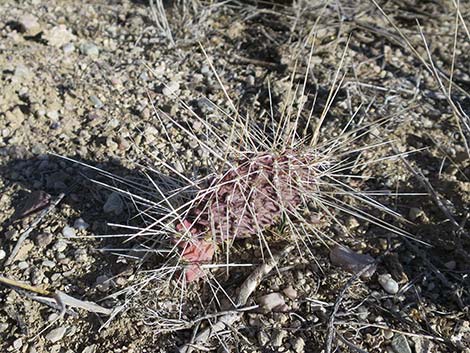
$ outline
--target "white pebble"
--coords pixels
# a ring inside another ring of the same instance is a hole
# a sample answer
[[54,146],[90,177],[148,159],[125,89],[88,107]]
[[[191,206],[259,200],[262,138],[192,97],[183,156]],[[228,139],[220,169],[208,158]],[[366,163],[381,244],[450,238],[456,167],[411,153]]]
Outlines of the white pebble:
[[13,343],[13,347],[14,349],[18,350],[22,347],[23,343],[21,338],[16,339]]
[[0,260],[4,259],[6,256],[6,252],[4,250],[0,249]]
[[64,237],[67,238],[72,238],[76,237],[76,233],[75,229],[69,226],[65,226],[62,232]]
[[63,252],[67,247],[67,243],[63,241],[59,240],[53,245],[53,249],[57,251],[58,252]]
[[26,261],[22,261],[18,263],[17,267],[21,270],[27,269],[29,266],[29,265]]
[[392,278],[390,274],[383,274],[378,277],[378,280],[380,284],[387,293],[392,294],[396,294],[399,290],[399,286],[397,282]]

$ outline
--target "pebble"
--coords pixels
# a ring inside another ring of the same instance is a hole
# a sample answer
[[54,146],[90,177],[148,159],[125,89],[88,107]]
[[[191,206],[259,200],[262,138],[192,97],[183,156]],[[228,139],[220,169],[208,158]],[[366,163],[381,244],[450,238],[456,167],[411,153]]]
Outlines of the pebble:
[[295,353],[303,353],[305,348],[305,342],[302,337],[298,337],[294,339],[292,343],[292,347]]
[[52,243],[53,237],[53,235],[49,233],[42,233],[38,235],[36,239],[36,244],[40,247],[45,247]]
[[124,204],[121,197],[118,193],[114,192],[112,192],[108,197],[107,201],[106,202],[103,207],[103,211],[106,213],[112,213],[116,215],[118,215],[122,213],[124,208]]
[[13,343],[13,348],[17,350],[19,350],[23,345],[23,343],[22,338],[20,338],[16,339]]
[[90,100],[94,106],[95,109],[102,109],[100,108],[104,107],[104,103],[95,95],[91,95],[90,98]]
[[80,52],[85,55],[92,57],[95,57],[99,55],[99,48],[94,44],[90,42],[85,42],[87,43],[82,43],[80,46]]
[[65,241],[59,240],[53,245],[53,249],[58,252],[60,253],[64,251],[67,247],[67,243]]
[[110,288],[112,284],[108,276],[104,275],[101,275],[96,278],[96,285],[99,291],[106,291]]
[[53,343],[55,343],[61,340],[64,336],[67,329],[65,329],[67,328],[62,326],[55,329],[54,329],[48,333],[45,337],[47,340]]
[[176,81],[171,81],[163,88],[162,93],[166,96],[171,96],[178,91],[178,90],[180,86],[178,82]]
[[69,54],[75,51],[75,47],[73,43],[69,43],[65,44],[62,48],[62,49],[64,53],[65,54]]
[[399,289],[399,286],[397,282],[392,278],[390,274],[383,274],[378,277],[378,280],[380,284],[385,291],[390,294],[394,294],[398,293]]
[[281,347],[283,344],[283,340],[287,335],[288,334],[287,331],[283,330],[276,330],[273,335],[272,340],[272,346],[275,347]]
[[269,311],[273,310],[274,308],[279,307],[285,305],[285,302],[283,296],[279,293],[270,293],[259,298],[259,304],[265,309]]
[[82,353],[95,353],[96,349],[96,345],[92,344],[93,345],[88,346],[83,349]]
[[293,300],[297,298],[298,294],[296,290],[290,285],[283,290],[284,295],[286,295],[289,299]]
[[0,323],[0,333],[5,332],[9,327],[10,326],[6,323]]
[[79,218],[75,220],[74,224],[74,228],[79,231],[86,230],[89,226],[90,225],[81,218]]
[[42,37],[44,39],[48,42],[49,45],[56,47],[62,47],[66,44],[74,40],[75,36],[69,31],[65,25],[61,24],[52,28],[44,33]]
[[33,77],[33,73],[29,68],[22,64],[18,64],[15,68],[14,75],[15,78],[19,80],[26,79],[26,80],[29,79]]
[[74,257],[76,261],[82,263],[86,263],[88,259],[87,251],[85,249],[79,248],[81,249],[77,249],[74,254]]
[[6,252],[2,249],[0,249],[0,260],[3,260],[6,256]]
[[72,238],[76,237],[76,230],[73,228],[69,226],[65,226],[63,229],[62,233],[65,238]]
[[331,263],[336,266],[340,267],[351,273],[357,273],[367,266],[371,264],[373,265],[361,275],[361,278],[367,279],[371,277],[375,272],[376,268],[376,264],[374,264],[374,259],[370,255],[366,255],[357,253],[350,249],[344,246],[338,246],[333,247],[329,255]]
[[48,260],[44,260],[43,259],[42,266],[50,268],[52,268],[56,267],[56,263],[54,261]]
[[410,220],[414,221],[421,217],[424,213],[421,209],[413,207],[409,211],[409,216]]
[[18,269],[23,270],[27,269],[29,266],[29,265],[26,261],[22,261],[17,264]]
[[42,30],[37,18],[31,14],[28,13],[21,16],[18,21],[22,27],[23,30],[26,36],[34,36],[40,33]]
[[394,352],[397,353],[412,353],[412,351],[406,338],[406,337],[401,334],[396,334],[398,335],[394,335],[393,340],[392,338],[391,346]]

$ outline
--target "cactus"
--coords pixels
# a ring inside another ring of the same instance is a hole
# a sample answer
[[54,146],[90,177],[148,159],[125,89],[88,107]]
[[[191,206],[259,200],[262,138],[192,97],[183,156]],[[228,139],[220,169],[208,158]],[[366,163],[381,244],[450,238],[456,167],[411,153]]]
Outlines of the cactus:
[[315,178],[320,174],[320,165],[312,153],[304,153],[294,150],[288,150],[282,153],[272,153],[250,154],[239,160],[235,165],[220,176],[213,178],[208,187],[202,190],[197,194],[191,207],[182,221],[177,222],[176,230],[190,236],[188,240],[179,242],[178,246],[183,247],[182,259],[191,265],[186,272],[186,281],[192,281],[202,276],[203,272],[199,267],[200,264],[211,260],[218,243],[253,236],[276,224],[284,214],[295,214],[297,209],[302,203],[302,195],[314,193],[319,189]]

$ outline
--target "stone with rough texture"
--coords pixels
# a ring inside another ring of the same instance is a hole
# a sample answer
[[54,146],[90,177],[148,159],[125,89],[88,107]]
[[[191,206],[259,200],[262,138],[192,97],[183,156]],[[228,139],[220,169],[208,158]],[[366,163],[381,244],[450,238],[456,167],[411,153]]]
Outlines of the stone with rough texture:
[[58,328],[51,330],[45,337],[47,340],[53,343],[55,343],[61,340],[64,336],[67,329],[65,328],[67,327],[58,327]]
[[265,309],[269,311],[273,310],[274,308],[283,306],[285,303],[283,296],[279,293],[270,293],[259,298],[259,304]]

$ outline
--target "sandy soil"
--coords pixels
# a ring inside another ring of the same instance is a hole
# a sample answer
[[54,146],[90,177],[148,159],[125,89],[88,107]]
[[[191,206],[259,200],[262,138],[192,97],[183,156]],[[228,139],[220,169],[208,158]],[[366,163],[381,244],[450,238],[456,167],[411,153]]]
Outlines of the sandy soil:
[[[330,238],[311,242],[312,258],[293,251],[279,264],[280,272],[270,274],[255,291],[248,305],[260,304],[268,293],[278,293],[285,305],[282,310],[259,308],[247,312],[218,338],[207,342],[206,350],[239,352],[327,352],[328,330],[334,312],[332,352],[470,352],[469,282],[470,128],[470,5],[462,0],[458,9],[452,1],[379,1],[380,8],[373,1],[308,1],[268,3],[243,2],[205,3],[186,1],[165,4],[166,19],[144,1],[4,1],[0,5],[0,275],[52,292],[58,291],[114,309],[127,302],[128,307],[111,319],[76,308],[55,322],[58,311],[31,298],[36,293],[13,286],[0,286],[0,351],[5,352],[173,352],[209,324],[207,320],[180,330],[161,330],[151,310],[160,302],[175,300],[175,293],[157,292],[153,282],[137,294],[115,294],[144,280],[144,270],[155,268],[153,261],[139,268],[140,262],[125,256],[137,248],[136,242],[123,243],[121,238],[101,238],[95,236],[124,232],[111,224],[143,225],[132,203],[91,179],[111,185],[119,183],[100,172],[62,158],[67,157],[143,184],[142,165],[158,168],[162,159],[176,170],[166,177],[210,170],[215,165],[200,143],[207,136],[200,122],[187,110],[185,104],[222,133],[231,130],[231,104],[218,83],[218,76],[240,114],[262,125],[272,109],[276,118],[289,107],[301,110],[299,128],[314,133],[305,121],[314,102],[313,121],[318,122],[325,107],[329,107],[321,132],[321,141],[336,137],[353,115],[352,127],[364,132],[353,145],[371,145],[378,140],[391,142],[359,153],[367,161],[402,153],[408,164],[398,157],[355,168],[362,180],[348,180],[363,191],[388,190],[389,194],[375,199],[403,216],[397,219],[367,208],[363,209],[410,234],[410,239],[351,215],[337,215],[340,225],[325,221],[317,226]],[[370,279],[348,281],[353,275],[331,263],[329,255],[336,242],[380,260],[374,275]],[[53,198],[65,194],[59,205],[36,224],[12,261],[8,260],[21,234],[32,224],[39,213],[26,214],[25,207],[39,204],[27,199],[41,190]],[[189,321],[202,315],[196,300],[208,301],[210,290],[200,282],[191,284],[183,317]],[[243,241],[234,246],[234,258],[259,263],[260,246]],[[224,279],[228,295],[233,295],[252,269],[243,267]],[[303,87],[306,75],[304,96],[292,95],[288,87]],[[180,126],[191,127],[196,138],[186,137]],[[334,101],[328,98],[332,87],[338,87]],[[211,147],[222,142],[209,138]],[[333,304],[342,300],[335,312]]]

